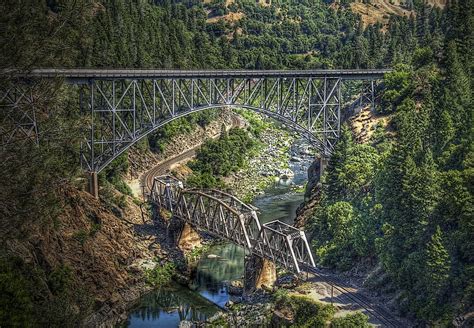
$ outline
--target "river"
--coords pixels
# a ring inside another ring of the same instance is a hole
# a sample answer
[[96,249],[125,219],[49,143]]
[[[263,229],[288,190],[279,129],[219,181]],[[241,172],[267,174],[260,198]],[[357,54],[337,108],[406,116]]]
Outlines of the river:
[[[130,311],[127,321],[120,324],[119,327],[178,327],[181,320],[204,320],[219,311],[219,307],[224,307],[229,298],[227,287],[228,281],[242,278],[244,270],[244,249],[231,243],[224,243],[213,246],[199,261],[193,284],[193,290],[176,284],[164,289],[154,291],[143,296]],[[301,157],[303,161],[295,162],[290,162],[290,167],[295,174],[292,180],[280,181],[265,191],[264,195],[255,198],[253,205],[259,208],[259,219],[263,223],[275,220],[280,220],[291,224],[295,217],[297,208],[304,199],[303,192],[295,191],[293,185],[303,185],[307,179],[307,170],[312,160],[311,156],[302,157],[299,153],[299,149],[305,146],[299,141],[292,146],[291,153]]]

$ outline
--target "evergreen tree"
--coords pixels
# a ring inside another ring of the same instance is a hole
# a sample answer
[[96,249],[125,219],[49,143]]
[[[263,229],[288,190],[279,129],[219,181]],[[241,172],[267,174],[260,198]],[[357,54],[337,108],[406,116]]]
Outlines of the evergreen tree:
[[342,125],[340,137],[330,158],[329,163],[327,170],[327,174],[325,180],[325,188],[327,189],[327,193],[332,196],[342,200],[346,196],[346,191],[343,186],[341,179],[341,175],[344,174],[344,165],[349,157],[351,151],[353,146],[352,134],[350,130],[346,125]]
[[472,122],[472,94],[471,85],[462,63],[459,58],[457,47],[455,41],[450,41],[447,48],[446,63],[446,78],[444,100],[444,107],[448,109],[454,125],[458,133],[456,135],[458,142],[462,139],[466,138],[471,133],[473,120]]

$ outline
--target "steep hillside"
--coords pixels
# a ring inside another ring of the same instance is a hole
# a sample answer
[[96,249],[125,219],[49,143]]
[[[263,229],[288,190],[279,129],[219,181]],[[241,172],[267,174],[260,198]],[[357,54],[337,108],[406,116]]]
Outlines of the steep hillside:
[[[413,0],[374,0],[368,1],[356,0],[350,4],[351,10],[355,13],[360,15],[365,27],[376,23],[387,24],[391,15],[394,15],[410,17],[411,15],[415,15]],[[447,0],[428,0],[427,3],[433,6],[444,8],[446,4]]]
[[[111,201],[111,197],[118,197],[117,191],[103,191],[104,196],[100,201],[93,198],[90,194],[67,185],[62,191],[63,196],[59,205],[63,209],[54,224],[42,224],[40,219],[25,226],[21,237],[7,239],[5,247],[5,254],[9,260],[2,262],[3,277],[0,286],[4,292],[6,287],[14,296],[9,304],[1,303],[9,313],[11,319],[19,315],[17,309],[28,309],[31,301],[35,306],[20,313],[25,318],[34,318],[39,325],[65,326],[73,318],[78,322],[85,320],[91,326],[117,316],[147,287],[144,283],[143,274],[144,268],[153,264],[154,259],[162,257],[160,246],[145,236],[136,233],[135,228],[143,224],[140,208],[129,199],[124,198],[120,206],[114,205]],[[21,297],[25,292],[41,299]],[[67,305],[61,312],[59,304]],[[9,271],[13,276],[4,274]]]
[[351,3],[351,10],[355,13],[360,15],[365,27],[376,23],[387,24],[390,16],[391,15],[405,16],[408,17],[415,13],[411,10],[408,10],[398,4],[395,4],[396,2],[388,0],[375,0],[370,3],[365,3],[361,1],[358,1]]

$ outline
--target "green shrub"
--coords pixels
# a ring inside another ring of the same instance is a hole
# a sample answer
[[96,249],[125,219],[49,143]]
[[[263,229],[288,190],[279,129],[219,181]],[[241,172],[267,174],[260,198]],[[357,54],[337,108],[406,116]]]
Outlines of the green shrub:
[[360,312],[355,313],[347,315],[346,316],[333,319],[331,323],[331,328],[367,328],[371,326],[368,323],[368,317],[364,314]]
[[328,322],[332,319],[336,310],[332,305],[327,305],[322,303],[316,302],[310,298],[305,296],[289,295],[287,293],[278,291],[275,295],[276,303],[276,308],[290,308],[294,316],[294,327],[309,327],[313,328],[320,327],[326,327]]
[[219,184],[215,176],[226,176],[235,171],[243,167],[247,154],[255,145],[255,143],[246,130],[238,129],[232,129],[227,133],[222,134],[220,138],[216,140],[209,140],[205,142],[197,153],[196,159],[188,164],[193,171],[195,176],[190,182],[200,186],[213,187]]
[[145,275],[147,283],[154,287],[161,287],[166,285],[170,283],[172,277],[175,271],[175,266],[172,262],[165,263],[167,264],[161,265],[157,264],[153,269],[145,269]]

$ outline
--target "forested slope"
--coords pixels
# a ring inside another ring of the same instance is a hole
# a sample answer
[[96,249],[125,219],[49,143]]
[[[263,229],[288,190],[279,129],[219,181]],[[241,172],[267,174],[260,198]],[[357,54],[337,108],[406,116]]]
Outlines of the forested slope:
[[382,130],[376,131],[369,144],[357,144],[346,127],[330,161],[319,203],[314,209],[313,217],[307,228],[312,230],[315,249],[321,264],[345,270],[352,268],[355,263],[364,263],[370,267],[379,264],[378,271],[367,283],[380,289],[394,292],[403,312],[431,325],[450,326],[457,315],[460,324],[463,315],[467,317],[466,328],[472,324],[474,269],[473,263],[474,245],[473,189],[474,183],[473,154],[473,57],[472,48],[474,40],[473,9],[467,2],[453,5],[443,19],[446,32],[439,52],[429,44],[420,43],[408,64],[396,66],[396,71],[386,76],[384,96],[378,110],[392,115],[392,132],[389,136]]
[[[223,0],[206,3],[199,1],[157,1],[155,6],[146,1],[113,1],[103,0],[94,9],[94,19],[82,43],[76,66],[115,67],[208,68],[251,68],[258,69],[289,68],[374,67],[389,66],[394,62],[406,59],[415,48],[418,39],[437,47],[436,40],[441,37],[444,26],[440,26],[441,10],[423,10],[424,6],[418,5],[420,13],[416,18],[391,15],[385,33],[381,24],[372,25],[365,29],[348,4],[342,4],[336,9],[319,0],[291,1],[279,1],[270,6],[259,5],[249,1],[227,2]],[[230,13],[239,13],[240,20],[215,19]],[[436,21],[428,30],[425,23],[429,20]]]
[[[0,68],[66,67],[211,68],[286,69],[391,67],[401,63],[406,64],[388,78],[382,111],[390,111],[394,116],[395,138],[386,141],[382,130],[372,145],[357,145],[350,141],[350,135],[345,133],[332,160],[322,203],[315,211],[312,227],[321,262],[343,268],[351,261],[366,259],[381,263],[395,287],[402,291],[400,302],[426,322],[448,322],[457,313],[467,311],[472,304],[472,183],[472,43],[473,27],[472,0],[456,1],[444,11],[423,6],[421,1],[413,1],[417,15],[409,17],[390,16],[385,30],[380,23],[364,28],[358,16],[350,10],[350,1],[341,1],[337,7],[330,1],[311,0],[295,1],[275,1],[269,6],[246,1],[204,3],[200,1],[90,0],[6,1],[0,3]],[[40,248],[29,241],[35,228],[58,230],[65,198],[64,190],[79,185],[78,149],[81,125],[74,92],[62,87],[59,82],[39,86],[34,92],[39,124],[43,126],[40,145],[18,143],[1,149],[0,178],[1,294],[12,300],[0,313],[0,324],[34,325],[36,315],[46,309],[52,313],[81,300],[70,295],[60,266],[53,267],[41,260]],[[23,258],[10,246],[13,239],[38,252],[33,260]],[[212,19],[229,13],[240,13],[236,20]],[[169,135],[181,130],[182,126],[171,126],[159,133]],[[2,88],[12,82],[9,76],[1,76]],[[67,269],[67,278],[77,282],[79,277]],[[36,295],[33,290],[44,290],[46,294]],[[181,121],[185,127],[196,120]],[[2,115],[1,125],[10,121]],[[65,326],[69,318],[62,318],[61,325]],[[336,225],[327,225],[333,218]]]

